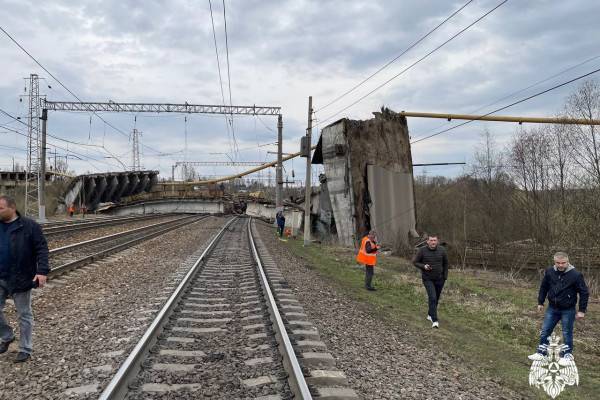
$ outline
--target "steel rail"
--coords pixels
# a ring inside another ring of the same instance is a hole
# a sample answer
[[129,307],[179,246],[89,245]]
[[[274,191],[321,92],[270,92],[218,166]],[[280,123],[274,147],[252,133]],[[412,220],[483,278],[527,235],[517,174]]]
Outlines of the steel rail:
[[117,372],[100,396],[98,400],[106,400],[125,399],[128,392],[128,384],[137,374],[141,367],[141,363],[152,347],[156,342],[158,336],[164,327],[168,322],[173,309],[176,307],[185,290],[195,275],[207,256],[214,248],[227,229],[238,217],[234,217],[227,222],[222,229],[218,232],[198,259],[185,276],[159,312],[154,320]]
[[53,255],[59,254],[92,244],[98,244],[118,238],[124,236],[134,233],[146,230],[163,225],[166,225],[187,219],[193,218],[196,216],[188,216],[190,215],[168,221],[161,222],[146,226],[132,229],[126,231],[104,236],[99,238],[92,239],[68,245],[57,248],[50,250],[49,254],[52,256]]
[[295,352],[280,314],[265,273],[253,238],[252,231],[253,219],[251,218],[248,224],[248,234],[253,256],[256,261],[262,287],[266,294],[268,306],[277,336],[280,344],[284,359],[284,364],[289,370],[287,371],[292,379],[290,383],[295,394],[300,396],[299,398],[306,400],[311,400],[312,396],[305,380],[304,375],[297,359]]
[[122,224],[130,222],[136,222],[168,216],[170,214],[149,214],[149,215],[112,219],[98,222],[94,221],[85,222],[72,225],[50,227],[43,230],[45,237],[66,233],[92,229]]
[[49,277],[54,277],[106,257],[111,254],[133,246],[143,241],[145,241],[161,235],[168,232],[179,228],[202,220],[209,217],[204,216],[199,218],[193,217],[177,224],[173,224],[163,229],[133,239],[128,241],[81,258],[61,265],[57,267],[52,268],[49,273]]
[[83,223],[98,221],[116,220],[117,219],[127,218],[128,216],[111,217],[105,216],[98,216],[91,214],[86,214],[93,216],[83,219],[74,216],[71,220],[49,221],[48,220],[39,224],[44,228],[52,228],[66,226],[71,226]]

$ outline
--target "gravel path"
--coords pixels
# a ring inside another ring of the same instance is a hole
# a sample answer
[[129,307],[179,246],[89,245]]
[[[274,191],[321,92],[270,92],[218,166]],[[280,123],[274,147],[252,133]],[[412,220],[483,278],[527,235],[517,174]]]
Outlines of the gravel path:
[[[207,241],[224,223],[224,219],[212,217],[144,243],[53,281],[51,287],[35,292],[34,301],[35,326],[34,331],[34,351],[32,360],[23,364],[12,364],[17,347],[14,343],[7,354],[0,355],[0,399],[34,399],[97,398],[99,393],[142,334],[183,273],[194,261],[194,254],[200,254]],[[7,306],[7,316],[15,327],[13,306]]]
[[323,341],[336,360],[337,366],[346,373],[351,387],[363,398],[368,399],[518,399],[522,396],[504,388],[490,379],[483,380],[473,376],[476,372],[458,364],[457,360],[437,349],[429,348],[417,343],[418,332],[410,332],[401,326],[393,326],[377,317],[366,305],[344,295],[322,279],[316,272],[307,268],[306,262],[296,257],[281,244],[274,234],[274,228],[258,222],[257,226],[263,240],[295,294],[302,304],[307,315],[319,330]]

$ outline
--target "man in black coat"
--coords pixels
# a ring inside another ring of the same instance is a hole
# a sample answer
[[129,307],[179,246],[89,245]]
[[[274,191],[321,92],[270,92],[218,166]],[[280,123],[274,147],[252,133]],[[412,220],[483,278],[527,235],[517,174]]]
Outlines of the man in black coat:
[[428,295],[428,314],[427,319],[432,322],[432,328],[439,328],[439,323],[437,313],[437,309],[444,284],[448,277],[448,259],[446,251],[444,247],[438,245],[438,240],[437,235],[428,235],[427,245],[420,248],[412,261],[414,266],[421,270],[422,274],[422,280]]
[[[573,360],[573,334],[574,322],[584,318],[587,308],[589,292],[582,274],[569,263],[568,255],[563,252],[557,252],[554,256],[554,265],[546,270],[540,288],[538,296],[538,312],[543,311],[546,297],[549,303],[545,314],[540,336],[537,352],[529,356],[529,360],[540,361],[546,353],[548,342],[548,338],[552,333],[557,323],[561,321],[563,337],[565,347],[561,355],[565,360]],[[576,310],[578,294],[579,296],[579,311]]]
[[23,362],[29,360],[32,350],[32,338],[33,316],[31,306],[31,289],[35,287],[43,287],[46,282],[46,277],[49,271],[48,260],[48,246],[39,224],[28,218],[20,216],[16,209],[16,203],[11,197],[2,195],[0,199],[0,354],[7,351],[11,342],[16,339],[13,330],[6,320],[3,311],[6,300],[9,296],[13,298],[18,317],[20,334],[19,349],[15,362]]

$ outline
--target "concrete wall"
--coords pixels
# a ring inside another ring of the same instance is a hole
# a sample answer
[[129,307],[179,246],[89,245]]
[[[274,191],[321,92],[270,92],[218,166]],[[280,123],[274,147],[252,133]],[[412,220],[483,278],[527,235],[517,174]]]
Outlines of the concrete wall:
[[369,165],[367,169],[368,181],[368,187],[371,198],[371,203],[369,207],[371,228],[377,231],[379,241],[395,248],[405,247],[409,245],[409,237],[417,236],[415,229],[416,223],[415,216],[412,174],[392,171],[376,166]]
[[356,247],[362,237],[371,229],[383,229],[380,239],[383,244],[397,248],[400,244],[408,244],[410,236],[415,233],[414,192],[412,178],[412,159],[406,118],[384,108],[381,112],[374,113],[375,117],[364,121],[343,119],[323,128],[314,158],[323,162],[326,183],[339,244]]
[[327,179],[327,187],[332,210],[335,220],[337,231],[337,238],[339,243],[348,246],[353,246],[355,241],[355,222],[353,216],[353,193],[351,189],[352,176],[345,132],[345,119],[338,122],[323,129],[321,134],[324,171]]
[[118,216],[136,214],[169,213],[197,213],[220,214],[225,213],[225,207],[224,203],[219,201],[197,200],[158,200],[160,201],[147,202],[116,207],[111,209],[106,213]]
[[[269,219],[275,221],[276,211],[275,206],[259,203],[249,202],[247,205],[246,214],[250,216]],[[296,235],[302,227],[304,213],[298,210],[290,209],[285,209],[284,213],[286,220],[285,226],[292,229],[292,234]]]

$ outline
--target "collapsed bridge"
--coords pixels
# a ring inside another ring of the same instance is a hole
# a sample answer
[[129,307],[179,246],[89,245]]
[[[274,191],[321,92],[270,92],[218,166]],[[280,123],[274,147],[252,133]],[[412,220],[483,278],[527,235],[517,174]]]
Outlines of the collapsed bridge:
[[89,211],[93,211],[97,209],[99,204],[109,202],[115,203],[119,202],[122,198],[150,191],[153,186],[158,182],[158,177],[159,171],[150,171],[138,171],[112,172],[96,174],[81,175],[74,178],[70,183],[64,195],[64,204],[68,207],[72,205],[79,208],[84,207]]

